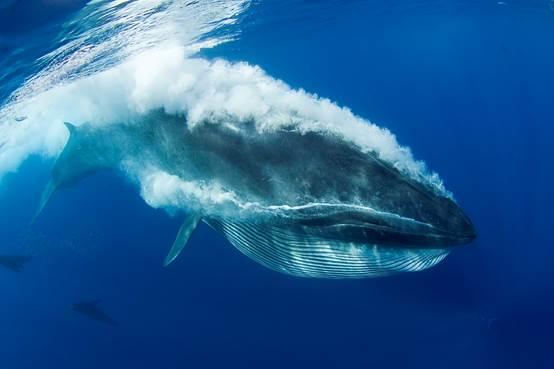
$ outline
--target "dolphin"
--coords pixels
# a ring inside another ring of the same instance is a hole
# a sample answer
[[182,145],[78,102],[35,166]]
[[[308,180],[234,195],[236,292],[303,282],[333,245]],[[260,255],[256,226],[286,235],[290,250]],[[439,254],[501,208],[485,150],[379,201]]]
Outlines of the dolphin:
[[377,277],[429,268],[444,259],[453,247],[471,242],[477,235],[469,218],[448,193],[380,158],[376,152],[363,150],[351,142],[328,132],[301,131],[292,125],[273,130],[260,130],[254,122],[212,121],[189,125],[185,115],[156,111],[136,121],[101,125],[65,123],[69,133],[68,141],[53,167],[51,179],[43,194],[37,214],[41,212],[48,200],[55,191],[99,170],[113,170],[122,172],[139,186],[144,199],[151,205],[165,207],[174,212],[184,212],[186,216],[164,264],[168,265],[176,259],[200,222],[204,222],[222,235],[240,251],[255,261],[273,270],[295,276],[321,278],[352,278]]
[[98,307],[100,300],[95,300],[91,301],[87,301],[74,303],[72,306],[72,310],[83,315],[92,320],[98,321],[114,327],[119,326],[118,322],[113,319]]
[[19,255],[2,255],[0,258],[0,265],[15,272],[21,272],[23,269],[25,264],[33,258],[31,256]]

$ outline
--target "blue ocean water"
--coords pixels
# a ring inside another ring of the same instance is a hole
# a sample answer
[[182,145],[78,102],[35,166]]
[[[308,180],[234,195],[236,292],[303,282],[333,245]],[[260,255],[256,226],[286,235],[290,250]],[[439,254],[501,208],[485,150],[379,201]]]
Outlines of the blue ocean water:
[[[166,270],[160,266],[182,220],[147,205],[136,188],[120,174],[98,173],[54,194],[47,208],[34,225],[29,224],[49,176],[56,145],[25,144],[54,135],[49,122],[16,114],[20,122],[0,122],[0,151],[0,176],[0,254],[22,254],[34,256],[21,274],[0,268],[0,369],[51,368],[383,368],[553,368],[554,315],[554,236],[552,232],[554,133],[554,5],[551,1],[386,0],[259,1],[245,2],[221,16],[218,12],[229,3],[213,1],[200,10],[195,2],[178,1],[94,2],[61,0],[5,1],[0,1],[0,92],[5,118],[28,100],[47,118],[52,105],[39,95],[61,84],[100,73],[171,36],[187,45],[211,40],[213,45],[199,49],[198,57],[250,63],[292,86],[327,98],[388,129],[430,168],[438,173],[477,226],[478,238],[472,244],[459,248],[433,269],[384,278],[353,280],[329,280],[297,278],[273,272],[249,260],[206,225],[200,225],[179,259]],[[120,325],[115,328],[85,319],[71,310],[72,302],[95,299]],[[176,29],[147,32],[170,21],[173,13],[149,23],[143,20],[172,8],[180,4]],[[114,4],[97,18],[87,16],[104,4]],[[95,28],[107,19],[119,21],[109,30]],[[91,56],[93,45],[107,45],[105,50]],[[124,38],[113,45],[124,28]],[[144,18],[132,18],[141,10]]]

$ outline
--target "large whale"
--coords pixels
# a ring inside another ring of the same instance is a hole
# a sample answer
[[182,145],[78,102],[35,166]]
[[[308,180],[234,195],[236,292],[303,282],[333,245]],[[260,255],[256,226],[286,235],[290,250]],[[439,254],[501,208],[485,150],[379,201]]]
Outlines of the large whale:
[[222,234],[240,251],[259,263],[274,270],[295,276],[325,278],[355,278],[384,276],[401,272],[423,270],[440,262],[454,246],[466,244],[475,239],[475,231],[470,220],[452,198],[445,192],[379,158],[375,152],[362,150],[353,143],[329,132],[305,132],[292,125],[269,131],[260,130],[254,122],[208,121],[193,125],[187,124],[187,116],[156,111],[137,122],[102,125],[83,124],[78,127],[66,122],[70,135],[65,147],[53,167],[51,181],[42,196],[39,213],[55,190],[74,183],[88,174],[104,169],[122,171],[139,185],[147,202],[149,194],[154,192],[167,199],[163,206],[186,214],[183,224],[165,261],[166,266],[175,259],[200,221]]

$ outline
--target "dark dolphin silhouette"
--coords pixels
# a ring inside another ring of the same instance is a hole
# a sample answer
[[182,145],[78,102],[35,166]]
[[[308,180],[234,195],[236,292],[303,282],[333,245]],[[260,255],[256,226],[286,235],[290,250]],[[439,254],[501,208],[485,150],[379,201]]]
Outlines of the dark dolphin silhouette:
[[104,323],[113,327],[119,326],[119,323],[112,318],[102,310],[98,306],[101,300],[95,300],[91,301],[85,301],[81,302],[73,303],[72,310],[85,316],[90,319],[100,322]]
[[0,266],[4,267],[11,270],[15,272],[21,272],[23,269],[25,264],[31,260],[33,256],[19,255],[0,255]]

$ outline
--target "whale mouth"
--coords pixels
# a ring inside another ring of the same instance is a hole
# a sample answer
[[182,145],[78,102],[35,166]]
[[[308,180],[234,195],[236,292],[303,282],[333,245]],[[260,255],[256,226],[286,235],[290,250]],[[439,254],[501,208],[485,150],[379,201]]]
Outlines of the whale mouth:
[[306,231],[324,239],[337,240],[359,244],[364,244],[413,248],[427,248],[448,247],[468,244],[476,238],[475,228],[470,219],[454,201],[444,198],[439,198],[428,204],[428,208],[433,209],[434,213],[417,219],[397,214],[359,207],[338,206],[333,209],[326,209],[326,213],[298,220],[298,225],[304,227]]

